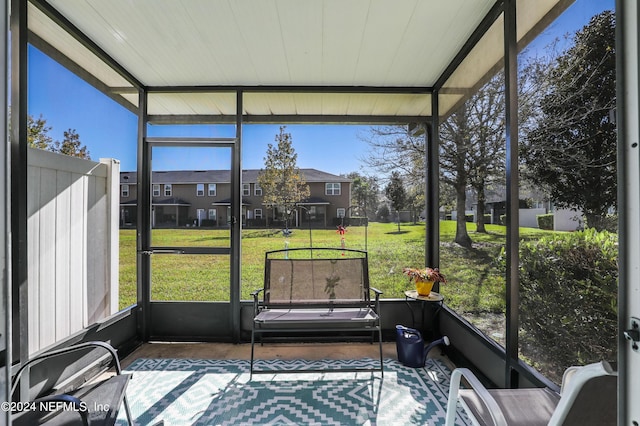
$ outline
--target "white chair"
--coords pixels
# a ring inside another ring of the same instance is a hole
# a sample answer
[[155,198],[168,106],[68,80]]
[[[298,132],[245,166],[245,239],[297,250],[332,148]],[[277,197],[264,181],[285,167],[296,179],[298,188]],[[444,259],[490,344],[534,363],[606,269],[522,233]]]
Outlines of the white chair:
[[[473,422],[480,425],[510,426],[515,425],[617,425],[617,372],[605,361],[580,367],[570,367],[564,372],[560,395],[547,388],[507,389],[486,389],[471,371],[465,368],[457,368],[452,372],[447,410],[446,425],[451,426],[455,425],[456,407],[459,400]],[[460,384],[463,376],[471,388],[460,390]]]

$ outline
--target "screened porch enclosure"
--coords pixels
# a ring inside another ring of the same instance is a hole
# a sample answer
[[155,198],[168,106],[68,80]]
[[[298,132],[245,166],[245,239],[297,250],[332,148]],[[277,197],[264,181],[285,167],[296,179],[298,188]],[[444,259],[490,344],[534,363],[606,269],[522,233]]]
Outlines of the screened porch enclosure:
[[[278,220],[278,209],[255,201],[255,181],[245,188],[246,156],[253,148],[245,134],[248,126],[264,124],[350,124],[398,127],[423,148],[418,159],[421,212],[419,254],[421,266],[439,267],[451,281],[436,288],[445,298],[444,306],[420,305],[420,315],[409,315],[418,328],[451,338],[450,359],[472,368],[497,387],[559,387],[554,371],[566,368],[566,362],[587,363],[596,355],[617,363],[620,372],[618,418],[621,423],[640,422],[640,411],[629,402],[638,395],[639,353],[624,337],[632,317],[640,318],[636,264],[640,256],[638,215],[638,58],[636,1],[611,2],[615,25],[615,101],[610,110],[610,130],[617,132],[617,231],[614,238],[618,264],[617,290],[600,299],[609,309],[601,349],[573,359],[540,350],[541,337],[525,327],[536,307],[522,282],[523,249],[553,234],[519,225],[523,209],[549,201],[522,184],[523,151],[530,122],[518,121],[526,94],[521,90],[528,77],[522,72],[532,50],[545,53],[545,45],[569,19],[590,21],[591,1],[535,0],[430,1],[290,2],[282,0],[226,2],[145,0],[133,3],[127,0],[74,2],[60,0],[3,1],[11,25],[3,32],[11,63],[6,128],[10,128],[10,152],[3,152],[7,176],[4,255],[6,262],[4,304],[7,332],[2,332],[5,378],[11,378],[11,369],[37,352],[27,327],[36,297],[28,284],[36,267],[29,264],[28,158],[29,73],[28,48],[36,48],[137,117],[136,167],[126,185],[128,199],[113,211],[121,228],[120,245],[129,244],[130,258],[120,263],[133,287],[119,311],[62,338],[48,347],[63,347],[79,341],[107,340],[125,356],[149,341],[247,343],[250,338],[253,313],[248,291],[261,287],[260,274],[246,256],[253,244],[246,231]],[[473,120],[472,100],[492,99],[499,106],[486,132],[499,134],[495,151],[477,152],[490,160],[492,199],[477,191],[476,202],[460,202],[445,186],[457,177],[446,165],[456,133]],[[351,208],[332,204],[340,186],[329,183],[321,197],[309,197],[289,213],[299,235],[312,243],[322,228],[335,232],[333,220],[351,218]],[[172,173],[156,168],[158,153],[172,148],[211,160],[205,171],[225,171],[225,179],[203,178],[190,181],[201,194],[158,177]],[[386,292],[380,305],[384,341],[394,341],[396,324],[408,323],[407,298],[395,287]],[[406,258],[389,267],[390,253],[378,248],[367,227],[354,232],[370,250],[371,265],[398,273]],[[447,219],[447,214],[490,217],[485,234],[468,227],[469,249],[457,237],[461,222]],[[192,136],[180,130],[169,136],[158,136],[153,129],[164,126],[179,129],[197,125],[224,126],[224,136]],[[178,227],[204,235],[189,241],[164,232]],[[164,291],[172,273],[183,283],[178,296]],[[571,305],[585,310],[570,321],[591,316],[597,302]],[[457,283],[479,280],[478,294]],[[481,200],[505,210],[484,212]],[[215,291],[214,296],[196,289],[203,282]],[[196,205],[199,196],[207,199],[206,206]]]

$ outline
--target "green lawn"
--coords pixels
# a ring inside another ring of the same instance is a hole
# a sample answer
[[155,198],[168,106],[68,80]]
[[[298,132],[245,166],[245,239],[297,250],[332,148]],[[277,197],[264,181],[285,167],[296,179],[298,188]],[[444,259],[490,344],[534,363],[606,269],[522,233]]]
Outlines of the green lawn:
[[[455,232],[455,222],[444,220],[441,224],[440,265],[449,282],[441,287],[441,292],[446,296],[448,305],[465,312],[500,312],[504,310],[504,277],[495,262],[505,242],[505,226],[487,225],[488,234],[476,234],[474,224],[467,225],[475,247],[469,251],[452,243]],[[403,297],[403,291],[411,288],[406,277],[401,272],[404,266],[422,266],[424,262],[425,224],[401,224],[401,233],[397,233],[397,225],[392,223],[372,223],[367,227],[349,227],[345,236],[346,248],[365,249],[365,240],[369,254],[370,278],[372,285],[383,291],[386,298]],[[229,288],[229,256],[156,254],[152,256],[152,300],[174,300],[213,301],[228,300]],[[249,292],[262,286],[264,257],[266,251],[284,248],[285,239],[279,230],[249,230],[243,230],[242,249],[242,275],[241,294],[243,299],[250,299]],[[228,242],[229,230],[186,229],[153,229],[154,245],[179,246],[223,246]],[[120,230],[120,308],[127,307],[136,301],[136,283],[135,230]],[[340,235],[333,229],[312,231],[313,247],[340,247]],[[289,248],[309,247],[309,229],[295,229],[289,240]],[[521,238],[535,238],[550,231],[522,228]]]

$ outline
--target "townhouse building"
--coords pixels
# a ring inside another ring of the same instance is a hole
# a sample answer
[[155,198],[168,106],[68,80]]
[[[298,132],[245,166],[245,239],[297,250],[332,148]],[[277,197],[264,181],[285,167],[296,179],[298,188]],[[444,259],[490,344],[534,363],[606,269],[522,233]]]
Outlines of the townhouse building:
[[[189,227],[193,226],[226,227],[230,223],[231,189],[229,170],[184,170],[180,171],[157,171],[152,173],[152,226],[156,228],[161,227]],[[317,227],[332,227],[349,213],[351,202],[351,179],[314,169],[300,169],[310,190],[310,196],[299,202],[294,210],[285,213],[277,206],[265,205],[263,192],[258,183],[259,169],[249,169],[242,172],[242,224],[247,227],[280,226],[284,224],[283,213],[287,215],[290,227],[312,226]],[[120,172],[120,227],[132,227],[136,224],[138,197],[137,172]]]

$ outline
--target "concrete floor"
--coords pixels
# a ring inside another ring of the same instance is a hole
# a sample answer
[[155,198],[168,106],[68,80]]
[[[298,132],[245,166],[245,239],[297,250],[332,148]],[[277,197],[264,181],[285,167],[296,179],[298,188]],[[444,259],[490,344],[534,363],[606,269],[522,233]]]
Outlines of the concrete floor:
[[[379,355],[378,344],[338,342],[340,343],[269,343],[261,346],[257,344],[255,348],[255,359],[351,359],[370,358],[377,359]],[[125,368],[138,358],[173,358],[196,359],[250,359],[251,344],[205,343],[178,343],[152,342],[143,345],[121,361],[121,366]],[[397,359],[396,342],[384,342],[383,347],[383,358]],[[439,348],[434,348],[428,356],[443,359],[447,362],[449,361],[441,355]]]

